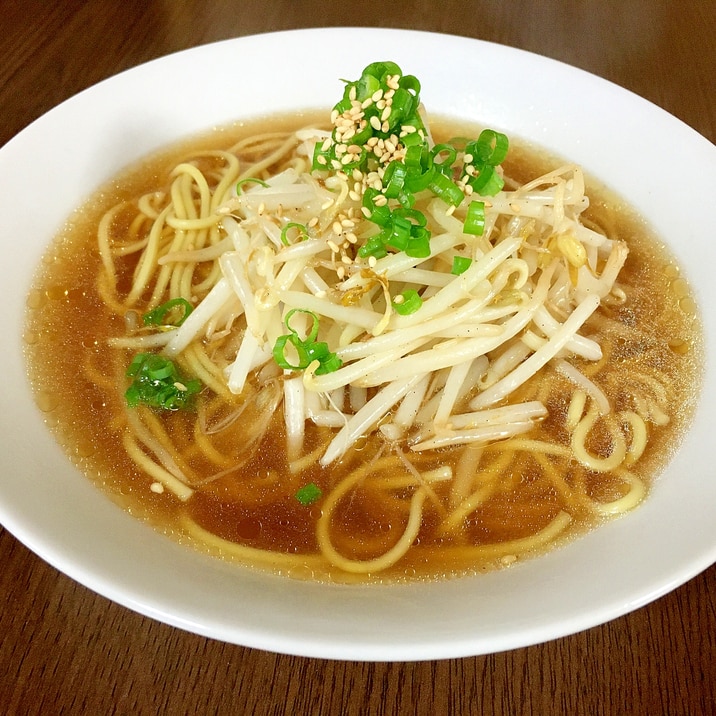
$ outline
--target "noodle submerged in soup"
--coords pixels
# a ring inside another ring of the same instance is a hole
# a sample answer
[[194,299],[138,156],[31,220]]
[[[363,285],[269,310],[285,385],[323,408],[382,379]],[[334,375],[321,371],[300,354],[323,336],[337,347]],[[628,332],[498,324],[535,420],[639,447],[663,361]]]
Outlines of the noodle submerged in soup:
[[[348,87],[326,128],[324,116],[300,115],[226,128],[151,158],[105,187],[75,216],[50,249],[28,301],[27,355],[38,404],[73,460],[128,509],[179,539],[228,558],[301,577],[336,580],[433,578],[503,567],[638,506],[690,419],[702,360],[696,305],[671,256],[618,200],[601,189],[586,196],[582,171],[523,146],[512,146],[505,159],[501,134],[436,120],[428,127],[414,87],[390,64]],[[398,102],[404,88],[408,96],[399,125],[381,121]],[[386,85],[367,95],[373,77]]]

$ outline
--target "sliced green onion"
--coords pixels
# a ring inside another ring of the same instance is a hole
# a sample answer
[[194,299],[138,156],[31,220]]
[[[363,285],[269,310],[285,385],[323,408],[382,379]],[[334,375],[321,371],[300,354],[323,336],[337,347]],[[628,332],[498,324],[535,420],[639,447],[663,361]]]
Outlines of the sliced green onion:
[[453,261],[451,272],[454,275],[461,275],[469,268],[472,263],[472,259],[468,257],[458,256],[454,256]]
[[458,206],[464,198],[463,191],[447,176],[437,171],[434,175],[429,187],[435,194],[449,205]]
[[415,258],[425,258],[429,257],[431,253],[430,244],[430,232],[422,227],[418,227],[418,231],[414,230],[408,242],[408,244],[405,250],[406,255]]
[[[192,305],[185,299],[179,297],[170,300],[143,315],[143,325],[166,326],[177,327],[182,325],[193,309]],[[177,313],[180,314],[171,320],[167,320],[166,318],[169,313],[173,315]],[[180,311],[174,309],[181,309],[181,313]]]
[[398,198],[403,189],[408,172],[406,165],[397,161],[393,161],[387,167],[382,181],[384,186],[383,194],[388,198]]
[[[446,143],[435,145],[432,151],[432,156],[435,168],[442,173],[448,175],[451,173],[452,167],[457,157],[457,151],[454,146]],[[437,161],[439,157],[443,161]]]
[[507,155],[509,146],[509,141],[506,135],[491,129],[485,129],[481,133],[476,141],[467,145],[466,152],[473,155],[473,160],[475,164],[488,164],[492,166],[496,166],[503,162]]
[[300,488],[295,494],[296,499],[302,506],[307,506],[319,500],[322,496],[322,491],[315,483],[311,482]]
[[493,196],[499,192],[504,186],[504,181],[492,165],[485,165],[480,168],[478,175],[471,178],[469,182],[475,193],[485,196]]
[[[316,341],[319,329],[319,317],[313,311],[297,308],[289,311],[283,321],[290,333],[278,337],[273,348],[273,357],[278,366],[285,370],[305,370],[313,361],[318,361],[319,365],[314,373],[321,375],[335,371],[342,366],[342,361],[337,355],[329,350],[327,343]],[[312,321],[311,328],[306,337],[302,339],[296,330],[290,326],[290,320],[295,313],[303,313],[311,317]],[[287,343],[295,349],[297,363],[291,363],[286,355]]]
[[269,186],[267,182],[256,178],[249,177],[238,181],[236,185],[236,191],[238,195],[242,194],[244,185],[250,183],[255,183],[265,188]]
[[[358,251],[360,258],[383,258],[391,251],[403,251],[414,259],[431,256],[430,235],[425,217],[416,221],[417,211],[408,218],[401,210],[413,210],[418,193],[430,191],[451,207],[459,207],[465,198],[464,185],[468,184],[476,195],[494,195],[502,189],[504,182],[496,168],[506,157],[510,145],[506,135],[491,129],[484,129],[476,140],[460,137],[430,148],[427,131],[419,110],[421,84],[413,75],[404,75],[397,63],[385,61],[368,64],[357,81],[346,81],[342,99],[333,108],[340,116],[353,108],[356,102],[361,102],[361,121],[350,141],[361,149],[354,154],[347,165],[342,164],[346,154],[336,155],[336,149],[341,142],[336,125],[329,141],[317,143],[314,150],[313,169],[324,171],[339,169],[349,172],[356,168],[366,173],[382,168],[382,189],[368,188],[364,191],[362,205],[364,216],[381,229],[370,237]],[[395,133],[402,148],[402,158],[386,161],[366,145],[370,138],[386,139]],[[484,232],[484,216],[474,207],[465,223],[465,233],[480,235]],[[389,90],[392,96],[389,113],[378,101],[378,93],[384,96]],[[462,173],[459,177],[458,155],[463,152]],[[283,346],[295,340],[286,338]],[[397,77],[398,89],[392,81]]]
[[483,235],[485,226],[485,206],[484,202],[477,200],[473,200],[469,205],[463,228],[463,232],[467,234],[481,236]]
[[142,353],[136,355],[127,369],[126,376],[134,379],[125,392],[125,399],[129,407],[136,407],[141,404],[154,408],[174,411],[192,406],[194,396],[202,389],[202,383],[198,379],[187,380],[182,377],[174,363],[170,360],[160,355],[148,353]]
[[396,297],[392,302],[393,309],[400,315],[409,315],[415,313],[422,305],[422,298],[415,289],[407,289]]
[[[282,228],[280,238],[281,242],[286,246],[288,246],[295,242],[307,240],[309,238],[306,226],[297,222],[289,222]],[[288,238],[288,232],[294,229],[296,230],[295,237],[293,242]]]

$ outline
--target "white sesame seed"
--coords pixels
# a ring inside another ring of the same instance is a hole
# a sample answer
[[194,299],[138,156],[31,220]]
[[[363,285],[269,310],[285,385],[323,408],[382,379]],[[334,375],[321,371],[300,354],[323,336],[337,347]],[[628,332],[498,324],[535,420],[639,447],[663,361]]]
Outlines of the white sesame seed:
[[345,268],[343,265],[339,265],[336,269],[336,273],[339,279],[343,279],[345,276]]
[[364,110],[365,109],[369,107],[373,104],[373,102],[372,98],[368,98],[362,102],[361,106]]
[[454,212],[456,208],[456,206],[455,205],[451,205],[447,208],[446,213],[446,215],[451,216]]
[[365,217],[365,218],[370,219],[372,215],[372,212],[366,207],[361,207],[361,211]]
[[370,256],[368,260],[369,267],[373,268],[376,266],[377,262],[377,258],[374,256]]
[[326,165],[327,161],[326,157],[322,155],[318,155],[316,158],[317,163],[321,164],[322,165]]
[[356,99],[356,88],[354,85],[349,91],[349,99],[352,101]]
[[355,190],[351,190],[348,195],[351,200],[356,201],[360,201],[361,197],[360,196]]
[[333,205],[333,200],[331,199],[326,200],[321,206],[321,210],[325,211],[325,210],[329,208]]
[[313,216],[308,222],[307,227],[311,228],[315,227],[318,223],[318,217]]
[[378,102],[383,96],[383,89],[377,89],[373,94],[371,98],[374,102]]
[[370,119],[370,123],[372,128],[378,131],[381,129],[381,123],[378,117],[374,115]]
[[341,261],[345,264],[347,265],[351,265],[353,264],[353,260],[350,256],[344,255],[341,257]]
[[338,221],[334,221],[332,225],[332,229],[335,234],[338,235],[342,233],[342,227],[340,222]]
[[150,490],[155,493],[158,494],[162,494],[164,491],[164,487],[162,483],[158,482],[153,482],[150,486]]
[[331,240],[327,240],[327,244],[333,253],[338,253],[339,251],[340,250],[338,246],[335,242]]
[[381,126],[381,131],[386,132],[388,131],[390,127],[388,122],[387,121],[383,121],[383,123]]

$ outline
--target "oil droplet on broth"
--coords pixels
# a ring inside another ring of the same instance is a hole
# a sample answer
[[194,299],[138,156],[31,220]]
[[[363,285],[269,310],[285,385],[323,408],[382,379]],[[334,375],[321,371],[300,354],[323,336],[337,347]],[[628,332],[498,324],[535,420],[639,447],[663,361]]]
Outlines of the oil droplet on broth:
[[695,316],[697,312],[697,308],[696,304],[692,298],[688,296],[684,296],[679,301],[679,305],[684,314],[688,316]]
[[42,292],[38,290],[34,289],[28,295],[26,300],[26,304],[29,309],[33,309],[35,310],[41,308],[46,302],[46,295]]
[[50,413],[56,410],[59,405],[59,397],[57,394],[47,391],[38,391],[36,398],[37,404],[40,410],[45,413]]

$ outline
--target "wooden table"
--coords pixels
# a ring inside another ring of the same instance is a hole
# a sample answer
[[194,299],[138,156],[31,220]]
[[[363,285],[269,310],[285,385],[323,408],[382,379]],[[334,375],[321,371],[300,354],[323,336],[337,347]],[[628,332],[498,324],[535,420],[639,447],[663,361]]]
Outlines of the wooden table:
[[[655,603],[605,625],[545,644],[489,656],[420,663],[352,663],[274,655],[188,634],[143,617],[98,596],[43,563],[6,532],[0,530],[0,714],[468,714],[716,714],[716,570],[715,566]],[[207,42],[266,31],[311,26],[366,25],[413,28],[473,36],[531,50],[589,70],[638,93],[678,116],[712,141],[716,140],[716,4],[711,0],[602,0],[595,2],[516,0],[501,3],[488,0],[361,0],[240,0],[153,0],[93,1],[0,0],[0,145],[55,104],[99,80],[155,57]]]

